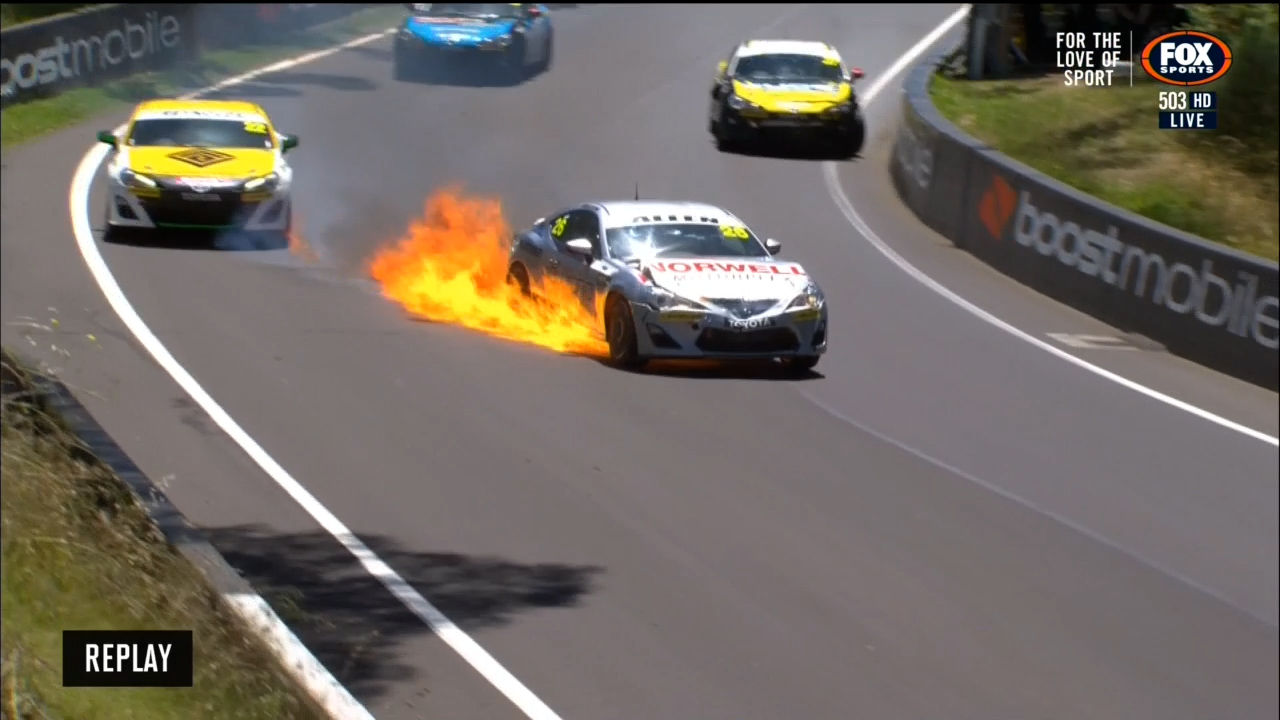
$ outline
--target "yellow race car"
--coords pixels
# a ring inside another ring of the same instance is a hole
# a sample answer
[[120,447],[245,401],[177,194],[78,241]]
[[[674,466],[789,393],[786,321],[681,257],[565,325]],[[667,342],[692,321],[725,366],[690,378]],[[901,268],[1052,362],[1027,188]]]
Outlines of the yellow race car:
[[180,229],[239,229],[247,231],[289,232],[292,218],[291,195],[292,172],[284,154],[298,145],[298,137],[277,132],[264,108],[252,102],[217,100],[154,100],[138,105],[121,136],[99,131],[97,139],[115,149],[107,168],[106,230],[171,228]]
[[727,60],[720,62],[711,94],[709,129],[719,149],[725,150],[769,136],[794,139],[801,136],[822,141],[841,156],[854,156],[861,150],[865,134],[865,122],[852,84],[864,75],[859,68],[847,69],[837,50],[828,44],[812,41],[776,40],[751,40],[738,45]]

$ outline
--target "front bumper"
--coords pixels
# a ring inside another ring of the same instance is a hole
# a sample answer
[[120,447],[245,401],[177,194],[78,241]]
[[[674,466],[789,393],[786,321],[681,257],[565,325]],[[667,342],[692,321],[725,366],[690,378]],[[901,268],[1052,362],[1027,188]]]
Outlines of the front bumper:
[[107,224],[117,228],[234,229],[255,232],[272,231],[281,232],[289,229],[290,197],[286,190],[242,192],[237,189],[217,190],[201,193],[175,187],[162,186],[154,189],[138,189],[127,187],[114,178],[108,185]]
[[756,108],[746,108],[738,110],[726,108],[724,112],[724,122],[731,131],[774,132],[804,132],[834,134],[842,134],[852,131],[859,113],[856,107],[844,112],[770,112]]
[[641,303],[632,302],[631,306],[636,325],[637,349],[641,356],[653,358],[762,359],[823,355],[826,351],[828,318],[826,305],[815,308],[772,313],[739,322],[741,326],[733,327],[734,318],[716,313],[675,310],[660,311]]

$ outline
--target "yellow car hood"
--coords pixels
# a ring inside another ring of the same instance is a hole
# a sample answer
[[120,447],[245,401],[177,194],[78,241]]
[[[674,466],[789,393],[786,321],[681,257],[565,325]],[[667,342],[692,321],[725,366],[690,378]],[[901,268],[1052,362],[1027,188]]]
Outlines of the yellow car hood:
[[850,83],[806,84],[779,84],[759,85],[736,80],[733,83],[733,91],[737,96],[770,112],[788,112],[794,110],[802,112],[821,112],[848,101],[852,91]]
[[266,175],[275,169],[275,156],[272,150],[237,148],[229,149],[186,147],[135,147],[129,149],[129,169],[147,175],[207,178],[245,178]]

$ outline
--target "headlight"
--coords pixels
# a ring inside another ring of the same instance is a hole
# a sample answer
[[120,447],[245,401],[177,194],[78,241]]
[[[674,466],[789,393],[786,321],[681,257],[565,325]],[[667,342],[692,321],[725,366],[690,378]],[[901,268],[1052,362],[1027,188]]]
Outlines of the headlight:
[[157,183],[152,179],[144,175],[141,175],[127,168],[120,171],[119,177],[120,181],[127,187],[136,188],[153,189],[157,187]]
[[678,308],[687,308],[701,310],[706,309],[701,303],[677,295],[662,288],[655,287],[651,289],[650,305],[658,310]]
[[795,297],[787,307],[787,310],[805,309],[818,308],[824,303],[825,299],[821,291],[816,284],[810,283],[799,295]]
[[278,184],[279,180],[278,175],[273,173],[246,181],[243,186],[243,191],[274,190]]
[[824,111],[828,114],[846,114],[852,111],[854,107],[852,100],[833,106]]
[[484,45],[492,47],[506,47],[510,45],[512,41],[512,37],[509,35],[505,35],[500,37],[492,38],[484,42]]
[[732,109],[737,110],[741,110],[749,108],[758,108],[759,106],[744,99],[736,95],[732,95],[728,101],[728,106]]

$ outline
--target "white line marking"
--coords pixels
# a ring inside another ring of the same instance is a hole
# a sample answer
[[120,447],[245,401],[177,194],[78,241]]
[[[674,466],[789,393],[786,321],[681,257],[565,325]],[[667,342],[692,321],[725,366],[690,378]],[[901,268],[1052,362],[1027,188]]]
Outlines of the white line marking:
[[[846,219],[877,250],[911,277],[951,302],[984,321],[1026,342],[1078,367],[1153,399],[1225,428],[1280,448],[1280,439],[1231,420],[1143,385],[1079,358],[1008,323],[965,299],[921,271],[895,251],[869,227],[848,198],[841,184],[836,162],[825,162],[823,166],[824,179],[831,197]],[[970,6],[965,5],[950,16],[891,65],[862,96],[868,106],[892,80],[967,16]]]
[[[377,579],[466,662],[531,720],[562,720],[557,714],[393,570],[279,464],[234,420],[172,355],[139,316],[117,282],[97,247],[89,217],[89,199],[92,183],[108,152],[107,145],[97,145],[88,151],[77,168],[70,188],[69,201],[73,232],[84,261],[111,307],[127,328],[152,357],[174,380],[249,457],[326,531],[353,555],[368,573]],[[394,28],[330,48],[280,62],[231,78],[182,97],[191,98],[237,85],[260,76],[308,63],[393,34]],[[310,653],[294,636],[293,652],[303,664]],[[293,635],[281,622],[277,629]]]
[[1064,344],[1077,349],[1104,350],[1137,350],[1139,349],[1129,344],[1123,339],[1115,336],[1090,334],[1066,333],[1046,333],[1047,336]]

